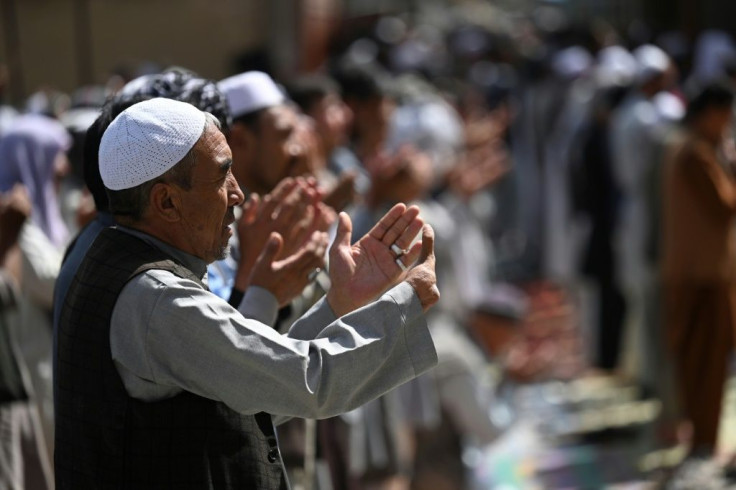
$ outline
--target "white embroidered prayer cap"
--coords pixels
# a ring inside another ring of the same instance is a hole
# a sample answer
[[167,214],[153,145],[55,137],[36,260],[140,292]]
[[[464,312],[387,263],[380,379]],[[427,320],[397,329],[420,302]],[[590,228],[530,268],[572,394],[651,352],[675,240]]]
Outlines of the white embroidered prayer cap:
[[232,117],[235,118],[252,112],[284,103],[286,99],[283,93],[268,74],[258,71],[249,71],[224,79],[218,83],[218,88],[226,97]]
[[100,143],[99,156],[100,173],[104,184],[108,189],[115,190],[129,189],[156,178],[162,175],[184,158],[203,134],[206,123],[205,113],[187,103],[161,98],[155,98],[135,104],[116,117],[104,133]]

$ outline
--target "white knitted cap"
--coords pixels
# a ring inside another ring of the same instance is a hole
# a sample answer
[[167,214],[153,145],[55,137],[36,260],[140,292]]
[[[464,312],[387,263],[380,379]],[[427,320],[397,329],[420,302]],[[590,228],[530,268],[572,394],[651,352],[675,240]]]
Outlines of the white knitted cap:
[[104,133],[99,147],[99,161],[100,173],[104,184],[108,189],[117,190],[132,188],[158,177],[182,160],[203,134],[206,122],[205,113],[187,103],[161,98],[155,98],[135,104],[116,117]]
[[282,104],[286,99],[283,93],[268,74],[258,71],[250,71],[224,79],[218,83],[218,88],[226,97],[231,114],[235,118],[262,109]]

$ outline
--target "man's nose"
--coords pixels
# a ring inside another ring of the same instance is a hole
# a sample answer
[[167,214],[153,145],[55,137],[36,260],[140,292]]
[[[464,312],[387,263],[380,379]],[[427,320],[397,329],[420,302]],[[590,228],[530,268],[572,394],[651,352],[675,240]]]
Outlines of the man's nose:
[[343,122],[347,127],[352,124],[354,118],[354,114],[351,108],[347,104],[343,103],[341,105],[341,114]]
[[298,159],[303,157],[306,153],[304,145],[299,141],[293,141],[288,144],[287,151],[290,158],[294,159]]
[[241,189],[237,181],[234,176],[230,176],[229,181],[228,188],[228,192],[229,206],[241,205],[244,201],[244,194]]

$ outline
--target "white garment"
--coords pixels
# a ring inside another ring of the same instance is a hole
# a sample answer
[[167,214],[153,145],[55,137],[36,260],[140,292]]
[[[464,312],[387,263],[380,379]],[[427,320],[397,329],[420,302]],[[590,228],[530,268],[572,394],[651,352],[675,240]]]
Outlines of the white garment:
[[613,154],[613,174],[621,190],[622,195],[620,224],[615,236],[614,246],[619,258],[619,277],[624,287],[634,287],[647,277],[646,250],[648,231],[650,226],[647,202],[647,178],[655,162],[657,146],[657,129],[662,122],[654,103],[638,93],[627,98],[619,109],[614,115],[611,126],[611,146]]
[[0,105],[0,136],[2,136],[12,124],[13,120],[18,116],[18,112],[10,106]]
[[46,448],[41,448],[35,407],[24,401],[0,404],[0,431],[2,435],[0,446],[0,490],[37,490],[53,488],[53,478],[50,465],[44,454]]
[[17,313],[12,316],[10,327],[17,342],[24,365],[30,375],[33,393],[33,399],[37,402],[44,434],[50,457],[53,457],[53,431],[54,427],[53,408],[52,364],[52,310],[54,285],[59,273],[64,251],[56,248],[39,228],[28,221],[22,229],[19,242],[23,258],[23,266],[21,292]]

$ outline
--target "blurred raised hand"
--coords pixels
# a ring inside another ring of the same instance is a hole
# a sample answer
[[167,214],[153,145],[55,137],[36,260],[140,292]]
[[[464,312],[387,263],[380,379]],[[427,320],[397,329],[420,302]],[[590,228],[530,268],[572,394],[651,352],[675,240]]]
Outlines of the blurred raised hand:
[[283,246],[283,238],[276,232],[272,233],[266,245],[255,264],[249,281],[250,285],[262,287],[272,293],[277,299],[279,306],[285,306],[300,294],[313,278],[314,271],[325,266],[325,254],[329,239],[327,233],[315,231],[304,245],[295,253],[281,260],[276,260]]
[[26,188],[22,184],[17,184],[9,191],[0,196],[0,251],[5,252],[17,242],[23,223],[30,217],[32,205]]
[[285,178],[273,191],[262,198],[252,194],[243,206],[243,213],[238,223],[238,234],[240,238],[240,260],[235,280],[235,287],[240,290],[245,290],[249,284],[256,262],[274,233],[279,235],[281,243],[273,260],[283,261],[302,253],[312,245],[315,232],[325,232],[335,220],[335,212],[321,203],[322,195],[317,189],[313,180],[301,178]]
[[9,191],[0,196],[0,267],[7,270],[19,283],[21,278],[21,256],[18,244],[19,236],[24,223],[30,217],[32,206],[27,190],[23,185],[17,184]]
[[333,189],[324,197],[323,202],[336,211],[342,211],[356,200],[357,194],[355,187],[356,174],[350,171],[341,175],[339,180]]

